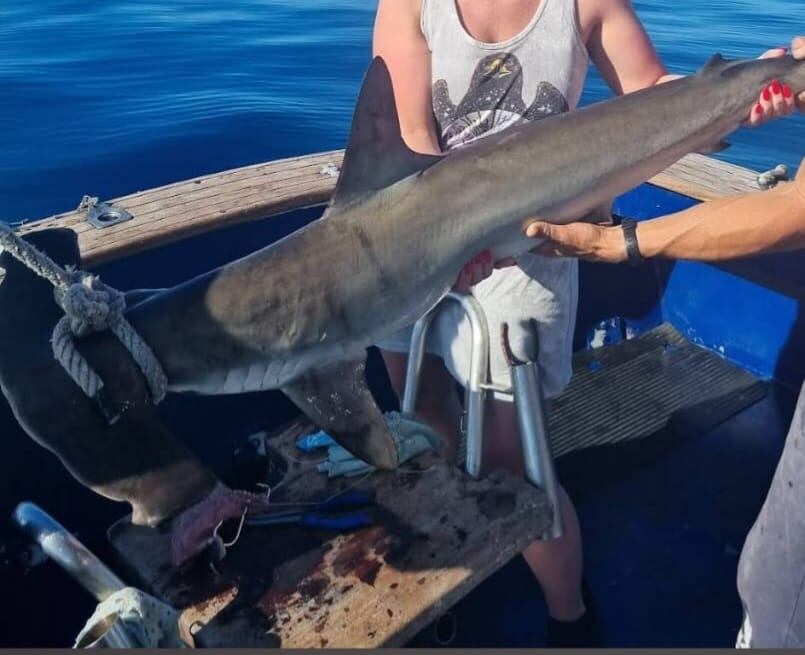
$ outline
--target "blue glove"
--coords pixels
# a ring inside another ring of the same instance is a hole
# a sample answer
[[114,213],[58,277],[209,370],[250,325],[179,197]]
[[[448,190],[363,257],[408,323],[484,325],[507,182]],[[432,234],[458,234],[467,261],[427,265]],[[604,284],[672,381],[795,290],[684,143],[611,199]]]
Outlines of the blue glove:
[[[428,450],[438,452],[441,447],[441,439],[430,427],[411,416],[393,412],[383,415],[397,449],[399,462],[403,463]],[[317,467],[320,472],[327,473],[330,478],[341,476],[352,477],[363,475],[374,471],[374,467],[359,459],[338,444],[326,433],[320,432],[300,439],[296,444],[300,449],[308,453],[323,447],[328,448],[328,458]]]

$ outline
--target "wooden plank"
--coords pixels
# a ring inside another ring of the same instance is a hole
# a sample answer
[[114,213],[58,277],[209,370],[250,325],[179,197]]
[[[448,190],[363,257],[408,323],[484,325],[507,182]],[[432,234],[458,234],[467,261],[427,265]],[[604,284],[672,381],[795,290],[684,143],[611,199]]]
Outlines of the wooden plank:
[[[342,162],[343,150],[302,156],[239,168],[121,197],[113,201],[116,206],[132,213],[135,219],[120,225],[102,229],[95,229],[87,223],[84,212],[73,211],[23,225],[18,232],[23,234],[52,227],[68,227],[79,233],[79,243],[86,266],[91,266],[216,229],[285,212],[326,203],[334,190],[336,178],[323,172],[324,167],[338,167]],[[651,184],[700,200],[758,190],[756,172],[694,153],[684,158],[650,180]]]
[[342,153],[338,151],[280,160],[202,177],[114,199],[113,204],[134,214],[132,221],[97,230],[88,224],[84,212],[73,211],[21,226],[18,233],[23,234],[53,227],[67,227],[77,232],[83,259],[88,267],[212,230],[297,209],[327,203],[334,189],[336,177],[324,172],[325,167],[340,165]]
[[[128,199],[121,199],[115,202],[127,202],[126,209],[143,219],[154,219],[165,213],[182,214],[189,208],[219,202],[223,199],[229,201],[234,197],[242,204],[244,196],[248,196],[256,191],[268,192],[288,189],[293,195],[295,187],[304,186],[312,180],[328,182],[330,188],[334,186],[334,178],[321,172],[322,166],[331,163],[331,159],[323,159],[319,156],[302,157],[225,172],[208,180],[202,179],[155,189]],[[84,220],[73,227],[77,233],[98,231]],[[129,230],[133,223],[126,223],[115,231]]]
[[696,154],[692,154],[685,157],[658,175],[649,180],[650,184],[699,200],[705,201],[720,197],[761,190],[757,182],[758,173],[749,169],[717,160],[707,156]]
[[477,482],[438,458],[425,454],[395,472],[378,474],[359,480],[329,481],[306,462],[312,461],[294,449],[295,439],[311,428],[300,423],[271,442],[281,453],[289,453],[288,483],[271,497],[277,502],[323,499],[352,486],[376,492],[377,524],[350,534],[334,535],[291,527],[247,528],[217,568],[217,574],[199,564],[180,573],[170,568],[167,535],[150,529],[132,527],[126,518],[109,529],[112,546],[145,589],[183,611],[183,623],[196,626],[196,643],[206,647],[256,647],[279,646],[288,648],[400,646],[539,536],[549,525],[551,510],[544,493],[522,480],[501,472]]

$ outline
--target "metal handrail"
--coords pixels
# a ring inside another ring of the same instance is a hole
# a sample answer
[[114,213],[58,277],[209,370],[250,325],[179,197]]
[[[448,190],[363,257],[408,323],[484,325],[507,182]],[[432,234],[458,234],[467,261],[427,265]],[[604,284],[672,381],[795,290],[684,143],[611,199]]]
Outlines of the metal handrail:
[[52,517],[34,503],[22,502],[16,507],[13,517],[16,524],[41,546],[46,555],[60,566],[100,602],[106,600],[111,594],[124,588],[125,584],[76,538]]
[[483,308],[473,295],[451,292],[431,311],[415,323],[411,338],[402,406],[403,413],[414,413],[428,331],[437,315],[447,302],[457,302],[470,320],[472,341],[469,378],[465,390],[465,422],[462,429],[466,437],[465,469],[472,478],[479,478],[482,467],[484,409],[486,391],[495,391],[513,396],[518,416],[526,475],[529,482],[543,489],[553,506],[553,522],[542,538],[549,539],[560,538],[564,532],[558,483],[552,455],[547,417],[536,352],[526,361],[520,361],[512,355],[508,339],[508,327],[503,325],[502,345],[510,366],[512,388],[502,388],[488,383],[489,331]]
[[544,490],[553,507],[553,519],[550,527],[543,536],[544,539],[559,539],[564,533],[564,524],[561,508],[558,479],[555,468],[551,444],[547,412],[541,381],[541,374],[538,363],[538,355],[537,322],[531,320],[535,336],[534,349],[524,362],[513,355],[508,337],[508,326],[504,324],[502,338],[504,353],[509,364],[520,432],[526,477],[532,484]]
[[472,342],[469,379],[465,388],[465,399],[464,410],[466,419],[463,427],[466,435],[466,472],[475,479],[480,476],[482,463],[484,406],[488,368],[489,338],[487,323],[482,307],[476,298],[470,295],[450,291],[438,306],[416,322],[413,329],[407,367],[402,409],[404,413],[414,413],[419,386],[421,368],[425,352],[427,332],[438,312],[446,302],[455,302],[462,308],[470,321],[472,337]]
[[[22,502],[16,508],[13,515],[14,522],[27,534],[38,543],[46,555],[55,562],[72,577],[99,602],[103,602],[114,593],[125,588],[125,584],[76,538],[52,517],[33,502]],[[112,620],[101,636],[96,640],[95,647],[123,648],[128,649],[140,647],[138,642],[125,626]]]

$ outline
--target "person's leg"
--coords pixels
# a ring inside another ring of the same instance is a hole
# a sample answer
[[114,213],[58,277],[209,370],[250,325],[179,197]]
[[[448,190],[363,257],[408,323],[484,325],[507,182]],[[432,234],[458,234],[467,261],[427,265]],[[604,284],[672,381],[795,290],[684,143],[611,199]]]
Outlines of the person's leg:
[[[578,620],[585,612],[581,589],[582,575],[582,549],[581,534],[578,519],[572,503],[564,490],[560,488],[561,498],[561,509],[565,530],[564,535],[559,539],[534,542],[524,550],[523,556],[542,588],[550,616],[557,621],[569,622]],[[518,423],[514,403],[491,399],[486,404],[484,440],[484,470],[502,468],[519,475],[524,475],[524,468]]]
[[575,621],[583,615],[586,609],[582,597],[582,544],[580,528],[577,515],[571,500],[564,489],[560,486],[560,496],[561,510],[564,523],[564,534],[560,539],[534,542],[523,551],[524,558],[539,581],[545,595],[551,617],[559,621]]
[[[523,556],[543,589],[550,617],[555,625],[571,624],[586,613],[581,588],[582,562],[581,535],[577,516],[570,500],[562,488],[561,493],[565,533],[561,539],[535,542],[525,549]],[[417,414],[445,438],[445,456],[453,462],[460,438],[460,418],[462,410],[455,389],[455,380],[438,357],[426,355],[423,361],[419,394],[416,405]],[[486,404],[484,434],[484,470],[503,468],[519,475],[524,474],[519,428],[513,403],[489,398]],[[399,398],[403,396],[408,355],[381,350],[391,384]],[[569,639],[573,646],[577,635],[573,634]],[[577,645],[588,645],[583,641]]]
[[[415,407],[417,415],[441,435],[445,441],[442,455],[449,461],[454,461],[460,438],[460,418],[462,411],[456,391],[454,380],[438,357],[426,353],[423,362],[420,377],[419,392]],[[392,387],[401,401],[403,396],[408,355],[381,349],[382,355]]]

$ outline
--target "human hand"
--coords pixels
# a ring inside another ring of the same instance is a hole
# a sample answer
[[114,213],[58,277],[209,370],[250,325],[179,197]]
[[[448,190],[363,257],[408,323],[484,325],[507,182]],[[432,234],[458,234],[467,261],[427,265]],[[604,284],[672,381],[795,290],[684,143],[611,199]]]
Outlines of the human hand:
[[506,258],[495,262],[490,251],[483,251],[464,266],[454,286],[454,290],[463,293],[469,293],[471,287],[490,276],[495,269],[515,265],[517,261],[513,258]]
[[548,256],[575,257],[589,261],[617,263],[626,261],[627,256],[625,240],[622,230],[618,227],[610,227],[580,222],[563,225],[557,225],[541,222],[535,222],[528,226],[526,233],[531,238],[544,239],[543,243],[535,249],[536,253]]
[[[805,91],[795,96],[789,86],[774,80],[771,84],[762,90],[757,103],[753,107],[745,123],[746,126],[755,127],[775,119],[789,115],[798,107],[805,111]],[[791,44],[791,54],[798,59],[805,59],[805,37],[795,37]],[[787,48],[782,47],[769,50],[761,55],[760,59],[781,57],[786,54]]]

